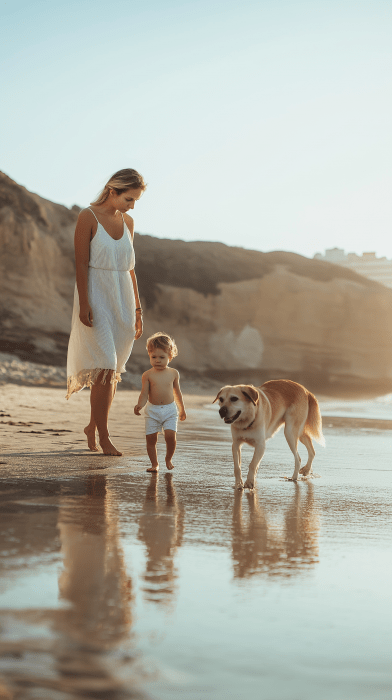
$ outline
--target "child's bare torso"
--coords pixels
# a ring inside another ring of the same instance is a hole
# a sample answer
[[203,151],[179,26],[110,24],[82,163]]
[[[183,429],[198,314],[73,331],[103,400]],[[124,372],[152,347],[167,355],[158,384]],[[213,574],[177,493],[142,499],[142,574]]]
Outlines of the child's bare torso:
[[157,370],[153,368],[146,372],[149,383],[148,399],[151,404],[158,405],[163,405],[172,403],[174,399],[173,391],[173,387],[177,374],[176,370],[170,368],[166,368],[162,370]]

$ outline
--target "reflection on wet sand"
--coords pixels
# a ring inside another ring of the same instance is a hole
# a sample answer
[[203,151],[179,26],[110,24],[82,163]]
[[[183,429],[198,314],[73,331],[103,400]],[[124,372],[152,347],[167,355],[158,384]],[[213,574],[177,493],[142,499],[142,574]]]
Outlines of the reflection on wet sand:
[[[392,696],[390,627],[392,623],[387,567],[390,559],[392,479],[390,433],[374,421],[356,426],[329,416],[325,423],[329,449],[317,452],[319,480],[284,481],[289,461],[283,434],[271,441],[255,493],[234,493],[229,437],[220,425],[208,434],[210,408],[190,411],[178,449],[178,469],[171,478],[146,476],[144,451],[117,461],[84,453],[49,454],[27,453],[2,465],[0,491],[0,695],[10,700],[122,700],[136,698],[140,685],[155,698],[278,700],[300,698],[383,700]],[[352,406],[352,415],[382,415],[379,402],[369,409]],[[130,399],[122,405],[126,421]],[[132,578],[132,587],[125,569],[123,554]]]
[[[314,565],[318,560],[319,517],[315,508],[313,484],[309,482],[293,485],[294,491],[291,501],[283,514],[283,522],[276,508],[268,508],[267,504],[260,505],[257,492],[246,493],[247,513],[243,513],[243,492],[236,490],[233,510],[232,537],[232,554],[234,565],[234,574],[236,578],[246,578],[262,572],[271,575],[290,576],[307,567]],[[307,492],[303,495],[303,487]]]
[[123,689],[114,660],[103,653],[114,649],[129,633],[131,625],[131,580],[127,577],[123,555],[119,542],[118,519],[112,497],[106,483],[106,477],[101,475],[90,475],[87,480],[86,496],[75,499],[66,496],[61,499],[58,524],[63,556],[63,570],[59,579],[60,596],[71,604],[69,608],[61,610],[56,616],[56,627],[61,633],[62,652],[57,657],[57,668],[61,676],[83,677],[94,692],[115,694],[119,698],[123,696]]
[[[38,611],[8,611],[10,631],[19,628],[19,641],[3,645],[2,654],[15,654],[21,661],[11,669],[9,664],[4,674],[7,687],[17,694],[18,700],[65,697],[78,700],[82,697],[107,698],[114,700],[141,697],[133,688],[132,657],[127,646],[132,620],[131,612],[132,594],[131,581],[127,575],[119,539],[118,519],[112,496],[103,475],[90,475],[84,483],[79,483],[75,494],[66,483],[61,490],[67,492],[59,498],[58,522],[63,566],[58,579],[60,598],[69,605],[60,609],[42,609]],[[29,656],[33,653],[36,658],[33,664]],[[41,636],[37,636],[37,631],[41,626]]]
[[159,493],[159,478],[157,474],[152,475],[147,489],[141,517],[139,523],[138,538],[146,545],[147,555],[146,568],[143,578],[145,582],[144,591],[147,600],[160,604],[167,604],[173,600],[177,575],[174,563],[175,552],[182,542],[184,526],[184,510],[178,503],[176,492],[172,479],[173,475],[167,472],[164,477],[165,481],[165,494],[163,498]]
[[58,525],[61,540],[64,569],[59,578],[59,588],[61,597],[71,603],[71,607],[63,611],[62,628],[72,639],[92,648],[109,648],[129,633],[131,622],[131,582],[126,573],[123,555],[119,542],[118,519],[112,497],[106,483],[106,477],[102,475],[90,475],[87,480],[86,496],[74,498],[66,496],[61,498]]

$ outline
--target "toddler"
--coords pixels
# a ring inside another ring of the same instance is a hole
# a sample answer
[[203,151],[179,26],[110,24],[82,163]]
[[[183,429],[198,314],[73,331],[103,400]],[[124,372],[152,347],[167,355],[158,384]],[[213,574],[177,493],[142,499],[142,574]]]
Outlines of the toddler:
[[158,472],[159,468],[156,446],[159,432],[164,432],[166,444],[166,465],[169,470],[173,469],[172,459],[176,448],[176,434],[178,413],[176,403],[179,409],[179,417],[182,422],[187,418],[179,383],[179,372],[175,369],[168,367],[169,362],[179,353],[173,339],[165,333],[159,332],[148,338],[146,346],[152,368],[142,375],[142,388],[137,404],[134,408],[134,413],[141,416],[140,411],[144,406],[147,452],[151,462],[151,467],[146,470],[150,472]]

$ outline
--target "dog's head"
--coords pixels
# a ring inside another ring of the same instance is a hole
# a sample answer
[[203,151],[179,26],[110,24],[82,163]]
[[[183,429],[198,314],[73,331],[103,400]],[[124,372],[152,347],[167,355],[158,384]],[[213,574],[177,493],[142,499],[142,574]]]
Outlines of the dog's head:
[[239,385],[235,386],[225,386],[219,392],[213,402],[219,401],[219,414],[226,424],[232,424],[238,421],[246,421],[254,419],[255,415],[255,409],[259,402],[259,394],[256,388],[252,385]]

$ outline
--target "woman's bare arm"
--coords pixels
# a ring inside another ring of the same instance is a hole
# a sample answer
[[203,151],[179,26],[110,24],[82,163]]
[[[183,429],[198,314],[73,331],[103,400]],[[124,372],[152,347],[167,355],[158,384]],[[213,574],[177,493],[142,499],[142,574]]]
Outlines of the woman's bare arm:
[[[141,337],[143,331],[143,327],[142,312],[135,269],[129,271],[131,276],[134,292],[136,311],[135,336],[135,340]],[[124,217],[128,228],[131,234],[132,242],[134,238],[134,222],[132,217],[125,213]]]
[[84,209],[79,215],[75,231],[74,243],[75,247],[76,281],[79,296],[80,312],[79,316],[82,323],[90,328],[93,324],[93,314],[89,303],[88,294],[88,271],[90,252],[90,243],[92,236],[92,227],[93,225],[91,213]]
[[136,276],[135,269],[131,269],[133,270],[130,270],[130,273],[132,280],[134,290],[135,300],[136,309],[137,309],[141,310],[139,294],[137,280]]

